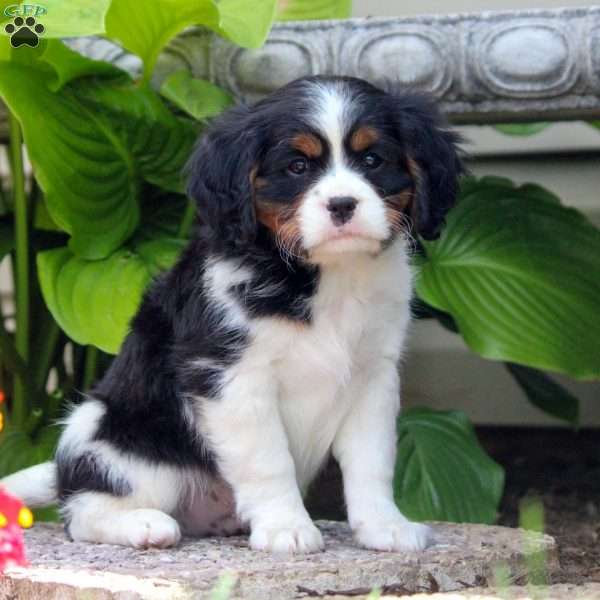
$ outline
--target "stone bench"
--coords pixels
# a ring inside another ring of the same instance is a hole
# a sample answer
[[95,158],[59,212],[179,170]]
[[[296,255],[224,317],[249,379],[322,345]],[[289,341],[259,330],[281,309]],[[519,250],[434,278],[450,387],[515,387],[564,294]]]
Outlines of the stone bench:
[[494,526],[443,524],[434,524],[436,543],[421,553],[376,553],[359,548],[353,542],[346,524],[322,520],[318,524],[324,535],[327,550],[323,553],[300,556],[274,556],[249,550],[246,537],[184,540],[178,548],[163,550],[138,550],[123,547],[69,542],[58,524],[39,524],[25,533],[31,568],[10,568],[0,580],[0,600],[197,600],[210,597],[210,592],[223,574],[232,574],[236,581],[231,597],[249,600],[284,600],[322,595],[350,595],[365,594],[375,586],[395,595],[423,592],[434,593],[469,589],[492,584],[497,569],[503,569],[510,581],[523,582],[528,570],[526,552],[543,551],[547,570],[552,571],[558,566],[555,542],[550,536],[532,536],[521,530]]

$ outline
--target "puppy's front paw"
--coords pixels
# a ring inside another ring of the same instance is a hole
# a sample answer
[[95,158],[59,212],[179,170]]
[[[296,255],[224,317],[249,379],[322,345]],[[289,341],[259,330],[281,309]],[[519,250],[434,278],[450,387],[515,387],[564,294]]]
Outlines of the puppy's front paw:
[[158,510],[150,509],[138,509],[130,512],[127,516],[127,520],[123,522],[123,532],[129,545],[138,548],[147,548],[151,547],[164,548],[176,545],[180,541],[181,537],[180,529],[178,523],[172,517]]
[[299,554],[304,553],[312,553],[323,550],[324,545],[321,533],[310,520],[288,525],[284,523],[277,525],[260,525],[253,527],[250,539],[250,547],[255,550],[267,551],[274,553]]
[[382,551],[421,551],[431,544],[433,540],[431,529],[425,525],[410,522],[402,518],[388,521],[379,521],[362,523],[355,531],[356,541],[365,548]]

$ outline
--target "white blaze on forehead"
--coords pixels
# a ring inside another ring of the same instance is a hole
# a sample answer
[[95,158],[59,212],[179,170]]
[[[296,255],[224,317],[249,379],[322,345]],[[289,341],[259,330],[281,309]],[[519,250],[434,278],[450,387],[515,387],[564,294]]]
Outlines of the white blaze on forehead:
[[318,84],[314,90],[310,90],[311,95],[314,95],[314,102],[315,112],[311,116],[314,126],[323,135],[330,145],[333,165],[343,164],[343,144],[344,138],[352,121],[353,104],[347,89],[342,83],[330,84]]

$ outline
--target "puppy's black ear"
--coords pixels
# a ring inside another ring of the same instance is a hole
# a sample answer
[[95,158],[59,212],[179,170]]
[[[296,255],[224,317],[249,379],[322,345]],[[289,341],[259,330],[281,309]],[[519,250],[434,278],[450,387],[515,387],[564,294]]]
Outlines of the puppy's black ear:
[[414,181],[415,193],[412,208],[413,226],[422,237],[429,240],[438,238],[446,213],[454,205],[458,191],[459,177],[464,171],[458,144],[461,140],[457,134],[449,130],[446,122],[440,113],[434,101],[427,96],[414,94],[394,97],[395,111],[398,121],[399,134],[407,153],[407,165]]
[[201,138],[186,168],[188,175],[188,195],[197,201],[201,224],[208,229],[212,242],[223,247],[241,247],[255,240],[257,226],[253,198],[253,170],[258,160],[258,133],[252,129],[250,122],[250,110],[246,107],[242,106],[233,108],[216,120]]

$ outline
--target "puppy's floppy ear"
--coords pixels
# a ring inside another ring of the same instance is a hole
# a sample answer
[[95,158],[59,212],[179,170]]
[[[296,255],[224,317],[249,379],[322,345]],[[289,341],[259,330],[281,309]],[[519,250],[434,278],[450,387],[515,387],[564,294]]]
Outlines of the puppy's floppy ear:
[[429,240],[438,238],[447,211],[454,205],[458,191],[459,177],[464,171],[459,149],[457,145],[461,140],[457,134],[449,130],[446,122],[432,99],[425,95],[397,95],[394,100],[399,135],[405,147],[407,155],[407,165],[414,181],[415,193],[412,209],[413,226],[422,237]]
[[252,189],[253,169],[258,159],[258,132],[253,130],[250,123],[250,109],[241,105],[230,110],[215,121],[207,132],[203,134],[186,168],[188,176],[188,195],[197,201],[201,224],[208,228],[213,243],[226,247],[239,247],[251,242],[255,239],[257,228]]

